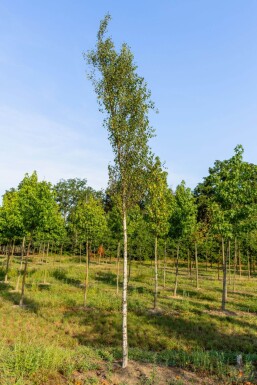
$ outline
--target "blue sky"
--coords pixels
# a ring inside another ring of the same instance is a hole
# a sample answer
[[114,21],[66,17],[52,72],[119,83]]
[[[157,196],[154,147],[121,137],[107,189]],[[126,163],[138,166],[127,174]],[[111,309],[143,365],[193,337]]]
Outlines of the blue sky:
[[97,189],[106,187],[108,178],[107,167],[112,160],[112,154],[92,87],[86,76],[86,65],[81,53],[94,47],[99,22],[108,11],[113,16],[108,30],[118,48],[123,41],[130,46],[138,66],[138,73],[145,77],[159,111],[158,115],[151,114],[151,124],[156,130],[156,136],[151,142],[152,149],[165,162],[169,175],[169,184],[174,188],[183,178],[192,189],[208,173],[208,169],[217,158],[221,160],[232,156],[235,145],[244,144],[246,161],[257,163],[257,2],[253,0],[197,0],[129,1],[43,0],[0,0],[0,129],[1,139],[0,162],[0,196],[11,187],[16,187],[25,174],[37,170],[39,178],[55,182],[62,178],[86,178],[89,185]]

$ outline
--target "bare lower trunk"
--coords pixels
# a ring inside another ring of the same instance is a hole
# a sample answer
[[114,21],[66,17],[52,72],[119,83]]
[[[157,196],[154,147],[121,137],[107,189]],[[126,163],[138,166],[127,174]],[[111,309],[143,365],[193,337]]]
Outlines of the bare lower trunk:
[[166,243],[165,241],[164,256],[164,262],[163,277],[163,286],[165,289],[166,285],[166,262],[167,264],[166,257],[167,257],[166,252]]
[[85,279],[84,296],[84,307],[86,307],[87,296],[88,290],[89,274],[89,248],[88,241],[87,239],[86,246],[86,270]]
[[176,265],[175,281],[174,293],[174,297],[176,297],[177,293],[178,279],[178,269],[179,253],[179,243],[177,246],[177,250]]
[[247,258],[248,272],[248,277],[250,280],[251,274],[250,262],[249,251],[247,251]]
[[8,275],[10,263],[11,251],[11,246],[10,244],[8,245],[7,258],[6,268],[5,277],[5,283],[9,282],[8,281]]
[[124,246],[124,250],[123,273],[123,284],[122,307],[122,359],[123,357],[122,364],[122,368],[126,368],[128,364],[128,348],[127,325],[127,225],[126,208],[125,199],[123,195],[123,228]]
[[233,285],[233,292],[235,292],[235,288],[236,274],[237,258],[237,241],[235,237],[234,254],[234,270]]
[[218,255],[218,280],[220,280],[220,255]]
[[197,242],[195,242],[195,259],[196,275],[196,288],[199,289],[199,279],[198,264],[198,257]]
[[187,253],[187,266],[188,276],[190,276],[190,252],[188,248]]
[[46,255],[46,262],[47,262],[49,254],[50,242],[48,241]]
[[239,270],[239,279],[241,279],[242,273],[242,269],[241,258],[240,245],[238,245],[238,256]]
[[23,240],[21,250],[21,258],[19,271],[16,283],[15,291],[18,291],[19,289],[19,285],[22,269],[23,260],[24,252],[25,241],[25,237],[23,237]]
[[227,293],[227,256],[224,249],[224,239],[222,236],[222,250],[223,268],[223,283],[222,300],[222,309],[224,312],[226,307]]
[[154,298],[154,309],[156,309],[157,305],[158,286],[158,241],[156,236],[155,238],[155,249],[154,247],[155,253],[155,263],[154,267],[155,279]]
[[31,241],[29,241],[29,242],[25,259],[25,264],[23,274],[22,284],[21,295],[19,305],[21,307],[23,306],[24,298],[25,288],[25,284],[27,272],[28,261],[30,250]]
[[231,251],[230,244],[230,240],[228,240],[228,270],[229,280],[229,284],[231,284]]

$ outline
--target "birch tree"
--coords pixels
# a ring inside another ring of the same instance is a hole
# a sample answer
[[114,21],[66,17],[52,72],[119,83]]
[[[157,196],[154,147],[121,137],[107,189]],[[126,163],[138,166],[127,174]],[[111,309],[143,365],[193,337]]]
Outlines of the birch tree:
[[85,58],[90,66],[89,78],[92,82],[95,90],[101,111],[105,113],[104,124],[108,132],[114,155],[114,164],[109,169],[110,180],[115,181],[121,200],[121,204],[123,228],[123,280],[122,313],[123,357],[122,368],[126,367],[128,363],[127,311],[127,212],[130,206],[141,199],[144,188],[144,172],[147,167],[147,163],[149,151],[148,140],[152,135],[152,130],[149,125],[148,113],[154,106],[150,98],[150,92],[144,79],[137,74],[133,55],[127,44],[122,44],[121,49],[117,51],[111,38],[105,36],[110,18],[107,14],[101,23],[97,36],[97,41],[95,49],[85,54]]

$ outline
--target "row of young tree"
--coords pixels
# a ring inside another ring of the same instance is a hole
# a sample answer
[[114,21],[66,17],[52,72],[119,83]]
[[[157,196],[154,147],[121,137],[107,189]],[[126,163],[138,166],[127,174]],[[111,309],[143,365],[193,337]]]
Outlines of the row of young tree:
[[[228,160],[215,162],[214,167],[209,169],[209,174],[196,188],[192,193],[183,180],[173,192],[167,185],[167,175],[158,158],[154,159],[143,177],[146,183],[144,192],[139,199],[128,211],[128,252],[129,260],[144,260],[149,258],[155,260],[155,291],[154,307],[157,306],[158,279],[157,262],[159,256],[163,259],[173,256],[176,261],[176,282],[173,295],[177,293],[179,259],[187,261],[189,270],[193,260],[196,270],[196,288],[200,286],[198,274],[198,259],[208,265],[215,263],[224,267],[224,285],[226,285],[227,264],[229,276],[238,269],[239,274],[254,275],[257,250],[257,166],[243,161],[243,146],[237,146],[234,155]],[[106,257],[116,256],[117,250],[123,249],[122,216],[122,209],[116,185],[112,182],[106,191],[96,191],[88,186],[85,179],[74,179],[62,180],[53,186],[48,182],[39,180],[35,171],[31,176],[27,174],[16,189],[12,188],[4,194],[0,214],[0,237],[2,248],[7,255],[6,268],[6,280],[8,273],[10,259],[19,246],[18,254],[28,254],[33,251],[42,252],[68,253],[79,257],[80,262],[84,255],[89,259],[89,253],[96,254],[100,246]],[[225,309],[225,296],[223,305]]]

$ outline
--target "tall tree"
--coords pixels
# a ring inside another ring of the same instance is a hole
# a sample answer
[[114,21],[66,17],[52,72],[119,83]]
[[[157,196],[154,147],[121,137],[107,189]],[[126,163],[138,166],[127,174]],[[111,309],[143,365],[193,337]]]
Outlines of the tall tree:
[[192,193],[190,189],[186,187],[185,181],[182,181],[180,185],[177,186],[175,194],[174,207],[171,218],[170,232],[170,236],[176,241],[177,245],[177,249],[176,268],[175,278],[174,297],[177,293],[178,279],[178,269],[179,259],[180,245],[182,241],[188,242],[195,230],[196,224],[196,207],[194,198]]
[[95,241],[101,243],[107,228],[107,224],[106,217],[105,213],[101,204],[97,199],[90,195],[87,200],[83,200],[79,201],[76,207],[73,211],[71,215],[73,216],[73,222],[76,227],[79,236],[81,241],[86,243],[86,270],[85,279],[84,302],[84,306],[86,306],[89,278],[89,242]]
[[150,93],[143,78],[137,74],[132,53],[127,44],[123,44],[119,52],[117,51],[111,38],[105,36],[110,18],[107,14],[101,23],[97,36],[97,43],[95,49],[87,53],[85,57],[92,69],[89,77],[93,84],[100,107],[100,111],[105,112],[104,124],[108,131],[110,141],[114,154],[114,165],[109,168],[110,178],[116,182],[121,199],[123,226],[123,240],[124,248],[122,312],[123,358],[122,368],[126,368],[128,361],[127,313],[127,212],[129,207],[141,199],[142,191],[144,187],[144,172],[149,155],[148,140],[152,135],[152,130],[149,126],[148,111],[154,107],[150,97]]
[[169,221],[171,214],[171,208],[172,196],[167,184],[167,172],[163,171],[160,160],[157,156],[153,162],[152,162],[149,173],[148,196],[146,208],[150,224],[150,227],[154,237],[154,252],[155,262],[154,264],[155,268],[154,279],[155,283],[154,288],[154,310],[157,306],[158,284],[158,240],[159,238],[167,235],[169,228]]
[[209,175],[205,178],[203,183],[199,184],[196,189],[197,198],[199,202],[204,202],[204,211],[205,217],[208,217],[211,226],[216,233],[219,233],[222,239],[223,271],[223,284],[222,309],[225,310],[227,285],[226,281],[227,271],[227,252],[225,254],[224,243],[234,237],[235,239],[235,250],[234,265],[236,268],[237,256],[237,239],[242,232],[251,230],[256,228],[256,221],[257,207],[257,168],[256,166],[243,161],[243,147],[239,145],[234,148],[234,154],[230,159],[222,161],[216,161],[213,167],[209,169]]
[[25,281],[27,272],[28,258],[32,241],[38,232],[45,233],[50,233],[58,228],[61,222],[60,216],[53,192],[51,184],[44,181],[39,182],[38,177],[36,172],[33,172],[31,176],[27,174],[18,186],[19,208],[21,214],[24,231],[28,239],[28,243],[23,274],[21,298],[20,301],[20,306],[23,305],[25,286]]
[[18,192],[13,189],[6,192],[3,197],[3,202],[0,208],[0,232],[3,239],[5,239],[8,244],[8,249],[6,267],[5,278],[5,282],[9,281],[8,280],[8,274],[10,265],[11,247],[11,241],[15,242],[15,239],[22,237],[24,229],[23,227],[21,214],[19,204],[19,199]]

